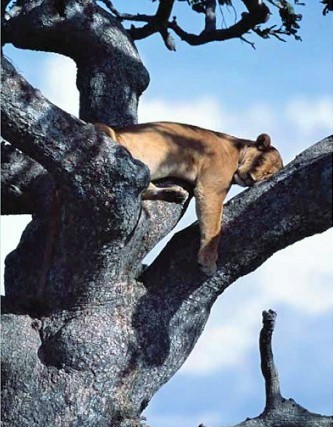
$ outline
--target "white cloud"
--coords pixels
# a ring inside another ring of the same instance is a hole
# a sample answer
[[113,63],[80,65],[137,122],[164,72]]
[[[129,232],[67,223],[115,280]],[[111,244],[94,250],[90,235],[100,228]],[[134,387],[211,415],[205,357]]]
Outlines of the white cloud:
[[79,104],[79,93],[76,87],[76,65],[70,58],[54,54],[48,54],[46,58],[43,62],[43,67],[46,69],[41,73],[42,77],[40,84],[40,88],[43,94],[53,103],[69,113],[78,116]]
[[[236,283],[216,302],[205,330],[193,351],[181,369],[179,373],[190,375],[207,375],[224,368],[235,367],[239,370],[245,367],[249,352],[254,350],[257,346],[259,333],[261,326],[261,312],[269,308],[286,307],[297,311],[303,315],[316,317],[320,314],[332,312],[333,306],[333,290],[331,284],[333,277],[333,265],[331,261],[333,253],[333,229],[322,234],[310,237],[287,248],[275,254],[260,268],[250,276],[241,279]],[[242,285],[246,282],[247,286]]]
[[143,98],[139,105],[138,116],[139,114],[139,122],[162,121],[171,121],[191,124],[208,128],[217,129],[221,127],[221,122],[223,121],[224,115],[217,100],[213,98],[206,97],[193,100],[194,101],[178,101],[168,102],[158,99],[146,100]]
[[265,293],[277,303],[284,303],[304,312],[313,315],[329,311],[333,309],[333,287],[329,285],[333,277],[333,266],[332,262],[333,254],[333,230],[331,229],[325,233],[308,238],[289,247],[285,250],[279,252],[266,262],[258,272],[258,277],[263,285]]
[[[253,349],[257,345],[259,332],[261,325],[261,312],[265,309],[270,306],[260,284],[246,288],[239,283],[231,285],[231,287],[215,304],[205,330],[193,351],[181,369],[181,374],[198,375],[206,375],[224,368],[237,367],[237,370],[242,370],[246,365],[248,355],[248,351]],[[241,279],[244,284],[246,279]]]
[[239,370],[243,364],[246,363],[247,351],[254,345],[256,345],[258,333],[257,329],[258,323],[258,316],[251,316],[249,312],[261,314],[261,309],[260,300],[256,301],[253,299],[246,304],[245,312],[239,307],[235,307],[233,315],[224,319],[221,323],[212,322],[210,326],[204,331],[192,353],[181,369],[181,374],[206,375],[225,367],[237,367]]
[[307,97],[300,97],[290,100],[286,107],[285,113],[286,117],[297,130],[299,132],[303,135],[313,134],[319,131],[326,135],[333,132],[333,98],[328,96],[326,97],[319,97],[313,98]]
[[259,133],[266,132],[277,127],[277,117],[272,106],[268,104],[258,103],[249,105],[233,111],[219,102],[215,97],[202,97],[185,101],[167,101],[160,99],[145,99],[144,96],[139,105],[139,122],[160,121],[170,121],[186,123],[223,132],[242,137],[255,138]]

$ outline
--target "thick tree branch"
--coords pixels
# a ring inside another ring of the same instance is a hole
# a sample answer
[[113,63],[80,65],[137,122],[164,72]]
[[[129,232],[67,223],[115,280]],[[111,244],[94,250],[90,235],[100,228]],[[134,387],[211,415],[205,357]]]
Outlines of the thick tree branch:
[[[90,203],[93,199],[93,193],[99,191],[99,186],[104,186],[108,190],[104,195],[105,199],[113,199],[112,192],[109,173],[112,169],[113,155],[118,153],[131,158],[118,144],[112,144],[111,140],[95,130],[94,126],[87,124],[62,110],[49,102],[39,91],[34,89],[14,68],[4,56],[2,62],[2,103],[1,107],[2,133],[4,138],[17,148],[44,167],[54,178],[60,187],[64,186],[70,188],[70,192],[77,195],[81,200]],[[96,169],[98,160],[104,164],[100,169]],[[143,174],[138,173],[138,181],[143,178]],[[147,183],[148,176],[142,181]],[[94,188],[91,184],[92,179],[94,183]],[[135,162],[142,167],[142,163]],[[120,167],[121,161],[116,167]]]
[[[161,288],[179,297],[185,293],[192,293],[204,288],[209,292],[219,294],[233,281],[255,269],[275,252],[303,238],[330,228],[332,223],[332,136],[306,150],[272,179],[245,191],[225,205],[222,227],[223,232],[220,246],[217,276],[210,279],[200,274],[196,264],[196,254],[199,242],[199,232],[198,225],[194,225],[175,235],[161,254],[146,272],[143,278],[147,287],[154,286],[158,272],[165,272],[159,282]],[[175,282],[174,272],[178,270],[183,272]]]
[[129,243],[132,249],[128,248],[131,255],[128,259],[129,262],[128,269],[132,271],[132,276],[136,278],[142,273],[142,261],[147,254],[155,247],[157,243],[171,231],[177,224],[184,214],[192,197],[192,189],[186,182],[174,180],[170,180],[156,185],[172,185],[176,184],[181,186],[188,191],[189,197],[183,203],[179,204],[162,201],[143,201],[142,208],[142,216],[146,219],[139,222],[135,234]]
[[[62,195],[63,209],[75,216],[74,210],[81,209],[92,212],[88,221],[93,221],[94,225],[80,224],[85,230],[94,228],[98,225],[102,241],[107,241],[111,246],[117,229],[122,236],[127,235],[126,253],[123,257],[119,256],[120,247],[115,244],[114,253],[121,265],[120,269],[126,270],[131,277],[139,275],[142,259],[151,248],[174,227],[184,212],[184,206],[165,202],[145,202],[139,223],[140,204],[139,193],[148,183],[148,176],[142,164],[132,160],[119,145],[115,144],[103,134],[96,133],[95,128],[71,116],[48,102],[39,92],[35,90],[18,74],[4,57],[3,77],[2,130],[5,138],[45,168],[39,167],[31,160],[28,164],[36,165],[38,171],[47,169],[54,178]],[[10,172],[5,174],[9,188],[14,179],[13,172],[18,169],[22,172],[20,163],[24,157],[21,153],[11,157]],[[25,299],[26,288],[11,289],[6,293],[19,303]],[[38,185],[34,196],[43,191],[42,200],[48,204],[39,208],[44,209],[44,216],[53,202]],[[123,188],[128,177],[133,186],[124,197],[117,187]],[[35,206],[39,203],[39,197],[29,197],[29,203]],[[59,223],[59,230],[68,228],[65,223]],[[35,292],[35,284],[31,291],[32,299]],[[13,209],[8,205],[8,214]],[[47,239],[47,231],[42,235]],[[97,237],[94,242],[99,245]],[[35,246],[46,244],[40,242]],[[151,226],[156,222],[158,226]],[[51,227],[45,224],[46,229]]]
[[[93,126],[66,114],[52,105],[36,91],[4,60],[3,132],[8,141],[47,170],[56,186],[47,209],[39,210],[24,232],[17,248],[6,258],[3,328],[3,426],[31,427],[31,419],[38,425],[59,427],[65,425],[131,427],[137,426],[140,414],[154,394],[183,364],[203,329],[216,296],[238,277],[254,269],[274,252],[307,235],[322,231],[328,227],[329,208],[327,199],[331,170],[327,156],[327,143],[318,145],[271,181],[247,192],[230,203],[226,209],[218,274],[209,280],[196,268],[199,229],[194,226],[177,237],[156,262],[138,280],[139,262],[149,248],[176,223],[184,206],[149,202],[141,203],[140,194],[150,180],[146,169],[123,149],[95,130]],[[147,85],[148,77],[134,46],[120,22],[120,17],[114,17],[90,0],[35,0],[22,2],[5,26],[4,40],[22,48],[52,51],[68,55],[76,61],[81,102],[80,117],[87,121],[99,121],[119,126],[135,122],[138,97]],[[160,3],[157,30],[172,47],[167,26],[173,2],[165,0]],[[248,14],[242,17],[242,24],[259,12],[259,2],[247,0]],[[13,156],[10,161],[12,167],[18,167]],[[8,173],[9,183],[14,178]]]
[[243,1],[248,10],[248,12],[242,14],[242,18],[235,24],[228,28],[219,30],[214,29],[211,20],[209,20],[209,28],[207,28],[207,19],[206,22],[206,29],[200,34],[192,34],[185,31],[178,25],[176,19],[169,23],[169,27],[183,40],[189,44],[194,46],[207,43],[214,41],[222,41],[241,37],[256,26],[267,21],[269,18],[269,8],[263,3],[258,1],[254,1]]
[[205,31],[215,31],[216,29],[216,0],[209,0],[206,2],[205,19]]
[[[25,155],[7,143],[1,142],[1,214],[30,214],[34,213],[40,209],[40,204],[44,204],[41,190],[48,180],[52,180],[49,175],[47,179],[47,172],[42,166]],[[44,180],[44,185],[41,184]]]
[[333,11],[333,4],[332,0],[321,0],[321,4],[322,2],[324,6],[323,13],[323,15],[327,15],[326,14]]
[[24,2],[20,12],[7,22],[3,42],[12,43],[18,48],[47,51],[62,54],[71,58],[75,61],[78,69],[77,84],[80,94],[80,118],[88,122],[100,122],[118,126],[131,124],[137,121],[137,108],[138,98],[148,85],[149,77],[147,70],[143,66],[138,53],[126,30],[121,25],[120,21],[91,0],[82,2],[74,0],[62,1],[39,0],[38,2]]
[[[58,408],[66,412],[70,401],[70,421],[75,420],[95,402],[91,416],[94,422],[126,427],[136,425],[122,420],[137,417],[149,401],[154,392],[174,374],[184,362],[202,331],[216,296],[238,277],[252,271],[274,252],[308,235],[325,230],[331,225],[331,138],[306,151],[272,180],[247,191],[229,203],[224,214],[224,235],[222,239],[218,275],[210,279],[200,273],[196,266],[199,232],[196,225],[177,236],[160,257],[143,275],[143,282],[136,281],[127,269],[131,264],[131,243],[145,226],[135,225],[138,213],[137,189],[131,180],[144,181],[139,168],[134,168],[129,157],[116,155],[112,161],[103,144],[109,144],[108,149],[112,151],[115,146],[102,140],[101,155],[111,161],[104,166],[112,173],[108,181],[99,176],[101,172],[107,173],[99,156],[93,158],[91,167],[79,169],[85,183],[90,179],[91,202],[93,209],[79,198],[64,197],[58,220],[58,234],[48,275],[42,294],[42,321],[36,325],[37,331],[32,331],[30,317],[9,314],[21,308],[21,312],[33,314],[31,301],[36,301],[36,272],[41,261],[38,248],[42,253],[49,227],[38,230],[36,223],[31,224],[15,253],[7,260],[6,281],[8,288],[4,332],[5,341],[4,366],[7,373],[4,384],[16,394],[6,394],[4,403],[6,417],[5,424],[9,426],[14,416],[17,423],[23,415],[36,416],[46,425],[57,425],[51,403],[56,398]],[[46,404],[35,398],[42,393],[54,396]],[[25,404],[12,412],[14,399],[22,399]],[[78,409],[76,396],[83,393],[86,398]],[[18,374],[24,384],[24,389],[15,388]],[[28,368],[22,362],[22,350],[26,355]],[[96,182],[92,173],[92,167],[99,174]],[[95,392],[99,384],[103,384],[103,392]],[[65,383],[70,383],[70,393],[64,388]],[[124,241],[123,236],[129,237],[135,228],[134,236]],[[17,329],[23,333],[17,335],[10,332]],[[27,250],[32,247],[37,248],[32,254]],[[23,301],[28,307],[18,307]],[[112,400],[103,399],[106,393]],[[42,377],[47,381],[34,381]]]
[[242,14],[242,18],[235,24],[225,29],[204,31],[198,35],[186,32],[178,25],[176,19],[169,23],[169,27],[184,41],[191,45],[199,45],[215,41],[222,41],[234,38],[239,38],[258,25],[268,21],[270,12],[267,6],[259,1],[251,0],[249,1],[243,1],[248,10],[248,12]]
[[81,121],[63,111],[49,102],[20,75],[16,71],[7,59],[3,56],[2,61],[2,104],[1,108],[2,116],[2,135],[7,141],[37,162],[62,182],[73,181],[78,166],[84,158],[88,159],[87,144],[80,144],[75,135],[80,130],[82,141],[91,141],[94,133],[92,126],[86,125]]
[[[121,147],[97,132],[94,127],[64,112],[49,102],[19,75],[7,60],[3,57],[2,114],[2,130],[4,138],[45,168],[55,180],[61,199],[55,212],[51,212],[49,218],[35,223],[31,226],[33,238],[38,237],[33,246],[38,255],[25,247],[26,243],[22,242],[22,257],[33,259],[34,270],[31,277],[26,272],[8,288],[9,299],[27,307],[40,291],[40,283],[45,282],[42,271],[50,268],[52,259],[43,262],[43,253],[53,252],[55,243],[50,236],[56,232],[63,235],[63,240],[58,242],[61,247],[70,241],[78,247],[67,255],[67,260],[74,258],[70,268],[77,263],[75,253],[79,253],[81,247],[90,246],[90,256],[93,252],[97,258],[119,259],[118,274],[122,267],[124,260],[120,260],[118,254],[137,224],[141,207],[139,195],[148,184],[149,180],[148,172],[142,163],[136,161]],[[63,292],[57,284],[57,288],[50,287],[50,305],[61,302],[60,294],[56,298],[53,293]],[[16,276],[20,271],[15,264],[12,271],[7,269],[7,277]],[[71,293],[76,286],[74,280],[71,284],[72,288],[65,285],[66,278],[62,285]],[[94,238],[87,239],[87,230],[94,230]],[[82,220],[72,225],[71,217],[82,217]],[[91,271],[95,269],[100,273],[96,259]],[[79,295],[83,293],[79,288],[82,284],[77,283]],[[68,271],[62,270],[61,274],[68,275]],[[25,263],[18,258],[18,263]],[[37,274],[38,279],[32,276]]]
[[[332,206],[331,190],[332,186],[332,166],[331,162],[332,138],[323,141],[307,150],[273,179],[247,191],[235,198],[226,206],[223,224],[224,233],[221,242],[217,276],[209,279],[198,270],[197,263],[197,252],[199,248],[199,230],[196,224],[175,236],[157,259],[143,274],[141,279],[146,291],[142,293],[132,316],[132,324],[136,332],[138,348],[133,348],[131,353],[137,365],[155,367],[150,372],[149,386],[144,370],[135,370],[137,387],[141,390],[150,388],[153,383],[157,388],[182,365],[201,333],[208,318],[210,309],[216,298],[223,290],[237,279],[255,269],[275,252],[305,237],[325,230],[331,226]],[[156,329],[160,333],[156,337]]]

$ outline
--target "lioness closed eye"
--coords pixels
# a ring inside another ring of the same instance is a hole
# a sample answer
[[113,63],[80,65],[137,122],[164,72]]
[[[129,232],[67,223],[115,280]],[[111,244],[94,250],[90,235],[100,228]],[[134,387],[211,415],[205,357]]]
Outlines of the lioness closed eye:
[[[152,181],[168,177],[179,178],[185,180],[194,186],[194,194],[201,235],[198,262],[203,272],[212,276],[216,270],[217,251],[221,233],[221,225],[223,202],[231,185],[235,183],[244,186],[250,186],[257,182],[268,179],[283,166],[282,160],[279,153],[271,144],[270,137],[266,134],[259,135],[256,141],[238,138],[217,132],[183,124],[164,122],[158,122],[136,125],[114,129],[102,124],[94,124],[97,128],[103,131],[115,141],[127,148],[135,159],[140,160],[149,167]],[[187,197],[187,192],[178,186],[158,188],[151,182],[143,196],[145,199],[181,202]]]

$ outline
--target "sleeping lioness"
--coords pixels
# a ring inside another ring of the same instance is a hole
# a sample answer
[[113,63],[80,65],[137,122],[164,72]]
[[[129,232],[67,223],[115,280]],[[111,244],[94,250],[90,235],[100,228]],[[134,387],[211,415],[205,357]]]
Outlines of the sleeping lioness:
[[[147,165],[150,171],[152,181],[168,177],[181,178],[194,186],[194,194],[201,235],[198,262],[203,272],[212,276],[216,270],[217,251],[221,233],[221,225],[223,202],[231,185],[235,183],[245,187],[269,178],[283,166],[280,154],[271,144],[270,137],[266,134],[259,135],[256,141],[247,140],[189,125],[165,122],[158,122],[135,125],[114,129],[102,124],[94,124],[97,128],[103,131],[115,141],[127,148],[133,157],[141,161]],[[151,182],[143,196],[145,199],[181,202],[188,196],[187,192],[179,186],[172,186],[165,188],[158,188]]]

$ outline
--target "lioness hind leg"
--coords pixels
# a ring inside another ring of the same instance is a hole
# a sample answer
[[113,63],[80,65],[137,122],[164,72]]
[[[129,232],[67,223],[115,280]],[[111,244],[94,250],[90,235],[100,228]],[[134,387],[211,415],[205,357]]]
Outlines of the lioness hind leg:
[[163,187],[161,188],[157,187],[151,182],[146,190],[143,194],[143,200],[162,200],[177,203],[181,203],[186,200],[188,196],[188,192],[179,186],[175,186]]

